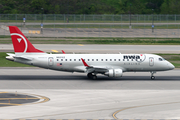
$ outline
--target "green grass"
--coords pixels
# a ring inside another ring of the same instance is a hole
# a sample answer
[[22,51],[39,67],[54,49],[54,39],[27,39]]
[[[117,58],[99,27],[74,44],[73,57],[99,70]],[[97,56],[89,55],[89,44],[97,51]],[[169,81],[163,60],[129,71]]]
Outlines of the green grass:
[[[96,38],[85,37],[79,38],[73,37],[75,38],[29,38],[30,42],[33,44],[111,44],[130,45],[180,45],[180,38],[100,38],[94,37]],[[12,44],[11,38],[6,37],[8,38],[2,39],[0,37],[0,44]]]
[[[32,67],[32,66],[19,63],[7,60],[4,58],[7,56],[5,52],[0,52],[0,67]],[[176,68],[180,68],[180,54],[156,54],[161,56],[173,64]]]
[[0,38],[11,38],[11,36],[9,35],[0,35]]
[[7,54],[4,52],[0,52],[0,67],[32,67],[32,66],[19,63],[7,60],[6,59],[5,57],[9,55],[5,55]]

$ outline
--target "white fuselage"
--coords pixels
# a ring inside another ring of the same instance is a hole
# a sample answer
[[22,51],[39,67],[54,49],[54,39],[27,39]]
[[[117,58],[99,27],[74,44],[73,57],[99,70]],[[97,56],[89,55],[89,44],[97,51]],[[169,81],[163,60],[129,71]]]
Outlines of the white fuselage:
[[32,59],[28,61],[21,59],[16,59],[13,61],[22,63],[40,67],[50,69],[61,71],[74,72],[86,72],[86,68],[83,64],[81,58],[85,60],[86,63],[90,66],[97,67],[95,68],[113,69],[122,69],[123,72],[131,72],[145,71],[143,72],[152,71],[162,71],[174,69],[174,66],[169,62],[165,60],[161,57],[157,55],[151,54],[32,54],[34,55],[28,54],[24,54],[23,57],[26,57]]

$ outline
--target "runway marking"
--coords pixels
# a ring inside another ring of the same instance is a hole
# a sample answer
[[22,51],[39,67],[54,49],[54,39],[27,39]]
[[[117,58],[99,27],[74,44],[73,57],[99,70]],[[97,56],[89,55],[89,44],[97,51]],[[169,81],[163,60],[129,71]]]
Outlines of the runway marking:
[[125,108],[118,110],[112,114],[112,115],[114,119],[118,119],[116,116],[116,114],[122,111],[129,109],[137,108],[141,107],[154,106],[158,105],[171,104],[180,103],[180,101],[178,102],[174,102],[166,103],[152,104],[148,105],[134,106]]
[[[19,104],[9,103],[0,103],[0,104],[5,105],[11,105],[18,106],[23,104]],[[4,105],[3,107],[5,107]]]
[[59,52],[56,50],[51,50],[51,51],[55,52]]
[[80,46],[85,46],[82,44],[77,44]]
[[[44,99],[42,98],[30,98],[26,97],[28,98],[0,98],[0,100],[13,100],[24,99],[28,99],[26,100],[31,99]],[[1,104],[1,103],[0,102],[0,104]]]
[[[9,100],[8,102],[9,103],[0,103],[0,104],[4,105],[8,105],[19,106],[24,105],[37,104],[41,103],[48,102],[50,99],[44,96],[32,94],[20,93],[17,94],[17,92],[15,93],[13,93],[18,95],[20,94],[32,96],[37,97],[35,98],[27,98],[29,97],[23,98],[0,98],[0,100]],[[32,103],[26,103],[18,104],[10,103],[11,101],[10,100],[28,100],[30,99],[38,99],[40,100]],[[13,92],[0,92],[1,93],[11,93]],[[0,106],[1,107],[10,107],[8,106]]]
[[0,94],[5,93],[9,93],[7,92],[0,92]]
[[[96,110],[82,111],[76,112],[66,113],[52,114],[40,116],[33,116],[29,118],[33,119],[31,118],[42,117],[47,117],[59,115],[66,115],[75,114],[82,113],[95,112],[100,111],[111,110],[118,109],[116,108],[110,108],[108,109],[100,109]],[[117,113],[121,111],[133,108],[141,107],[150,106],[156,105],[171,104],[180,103],[180,100],[179,102],[175,102],[165,103],[155,104],[147,105],[137,106],[129,107],[119,110],[114,113],[113,114],[113,118],[116,119],[121,120],[123,119],[118,119],[116,116]],[[136,120],[134,119],[126,119],[129,120]],[[98,119],[91,119],[94,120],[100,120]],[[147,120],[145,119],[139,119],[142,120]],[[105,119],[108,120],[112,120],[110,119]],[[20,118],[23,119],[25,118]],[[85,120],[87,119],[82,119]],[[155,119],[158,120],[160,119]]]

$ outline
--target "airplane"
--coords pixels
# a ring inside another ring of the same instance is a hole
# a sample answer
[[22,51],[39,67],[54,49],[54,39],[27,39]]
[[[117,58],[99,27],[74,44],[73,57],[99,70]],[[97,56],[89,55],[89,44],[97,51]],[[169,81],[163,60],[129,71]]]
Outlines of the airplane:
[[7,53],[6,59],[12,61],[44,68],[49,69],[61,71],[72,72],[79,72],[86,73],[88,78],[93,79],[97,79],[97,74],[102,74],[109,77],[122,77],[123,73],[126,72],[150,72],[151,74],[151,79],[154,80],[155,78],[154,74],[159,71],[164,71],[171,70],[175,68],[172,64],[160,56],[159,55],[151,54],[96,54],[49,54],[35,48],[25,36],[19,29],[18,27],[14,26],[9,26],[10,33],[12,40],[13,45],[15,54],[9,53]]

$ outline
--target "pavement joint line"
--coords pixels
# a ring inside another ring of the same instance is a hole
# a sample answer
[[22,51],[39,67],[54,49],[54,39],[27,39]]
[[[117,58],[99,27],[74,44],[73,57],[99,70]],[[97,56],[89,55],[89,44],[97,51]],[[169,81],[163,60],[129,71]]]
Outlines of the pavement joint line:
[[112,116],[114,119],[118,119],[116,116],[116,114],[125,110],[136,108],[142,107],[153,106],[160,105],[169,104],[173,104],[180,103],[180,101],[176,102],[164,103],[154,104],[146,105],[134,106],[125,108],[115,111],[112,115]]

